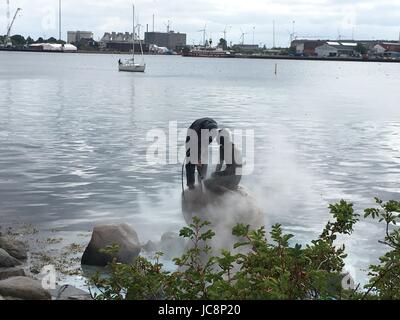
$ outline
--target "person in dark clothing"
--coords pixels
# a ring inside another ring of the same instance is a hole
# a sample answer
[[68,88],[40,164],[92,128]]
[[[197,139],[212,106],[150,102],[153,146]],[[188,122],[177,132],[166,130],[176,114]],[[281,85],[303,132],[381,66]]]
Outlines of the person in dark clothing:
[[[212,178],[205,182],[206,187],[212,191],[218,193],[223,193],[229,190],[233,191],[237,189],[240,183],[242,176],[242,161],[243,161],[241,152],[238,150],[232,140],[230,133],[226,130],[220,130],[219,136],[217,140],[220,145],[220,155],[219,164],[217,165],[216,172],[213,173]],[[225,164],[226,167],[225,170],[221,170]]]
[[[203,181],[206,177],[208,168],[208,163],[202,163],[202,158],[207,152],[207,159],[208,157],[208,148],[202,147],[202,131],[207,131],[206,133],[210,134],[209,141],[208,141],[210,145],[217,135],[215,134],[218,129],[218,125],[216,121],[210,118],[203,118],[194,122],[189,128],[187,137],[186,142],[186,169],[187,185],[190,189],[194,189],[195,182],[195,178],[196,166],[201,180],[202,179]],[[191,135],[193,138],[197,137],[197,143],[195,147],[195,141],[191,141]],[[191,150],[196,147],[198,150]],[[197,151],[197,157],[195,156]]]

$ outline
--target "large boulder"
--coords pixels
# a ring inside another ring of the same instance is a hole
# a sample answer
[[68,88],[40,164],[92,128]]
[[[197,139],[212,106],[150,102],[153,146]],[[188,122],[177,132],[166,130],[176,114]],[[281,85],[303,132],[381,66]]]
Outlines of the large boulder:
[[182,202],[182,209],[185,220],[189,224],[193,224],[193,217],[197,217],[204,221],[212,222],[210,227],[216,234],[211,243],[214,250],[214,254],[219,254],[221,249],[232,249],[234,244],[240,240],[232,235],[232,230],[238,223],[248,225],[253,229],[257,229],[265,225],[264,214],[258,206],[256,200],[242,187],[235,191],[228,191],[222,194],[218,194],[206,189],[197,186],[194,190],[186,190],[183,195]]
[[149,241],[142,247],[144,251],[144,252],[149,253],[155,253],[157,250],[157,246],[154,242],[150,240],[151,241]]
[[29,300],[51,300],[51,296],[49,292],[43,288],[40,282],[27,277],[14,277],[4,280],[0,281],[0,294],[4,297],[12,297],[16,299]]
[[127,264],[132,263],[134,259],[138,257],[141,251],[141,247],[138,236],[134,229],[126,224],[115,224],[111,225],[105,225],[97,226],[94,228],[91,240],[83,255],[82,260],[82,265],[99,266],[103,267],[112,261],[113,257],[105,253],[101,252],[101,250],[109,246],[115,245],[119,246],[120,250],[116,256],[118,262]]
[[12,268],[0,268],[0,280],[4,280],[13,277],[22,276],[26,276],[26,274],[23,268],[19,267],[16,267]]
[[70,285],[59,286],[56,290],[50,290],[50,292],[53,298],[53,300],[80,300],[78,301],[87,300],[93,300],[91,296],[88,292],[78,289]]
[[172,232],[168,232],[164,234],[163,234],[161,238],[161,240],[158,247],[158,251],[162,252],[163,253],[165,258],[170,259],[179,257],[184,253],[186,245],[186,241],[182,238],[176,233]]
[[3,249],[0,249],[0,268],[10,268],[15,267],[22,264],[21,263],[21,262],[16,259],[10,255],[9,256],[8,252]]
[[0,248],[4,249],[6,251],[13,257],[20,260],[26,260],[27,258],[27,247],[25,243],[21,241],[4,237],[0,237]]

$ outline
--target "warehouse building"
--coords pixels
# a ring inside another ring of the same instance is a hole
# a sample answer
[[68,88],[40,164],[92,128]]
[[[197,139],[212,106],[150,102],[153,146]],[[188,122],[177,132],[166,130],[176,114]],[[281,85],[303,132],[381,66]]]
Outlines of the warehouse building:
[[93,39],[94,34],[90,31],[68,31],[67,34],[67,43],[77,43],[81,41],[82,40],[88,40]]
[[300,55],[309,56],[316,56],[315,49],[318,47],[326,43],[328,41],[320,40],[296,40],[292,42],[292,47],[295,48],[296,54]]
[[[105,51],[122,52],[131,52],[132,50],[133,37],[133,33],[126,32],[124,33],[110,32],[105,33],[100,41],[100,48]],[[141,50],[140,42],[137,38],[135,41],[135,52],[140,52]],[[148,52],[150,47],[142,42],[142,47],[144,52]]]
[[187,39],[187,35],[183,33],[175,33],[174,31],[166,32],[145,32],[145,43],[148,45],[155,45],[159,47],[165,47],[171,50],[178,50],[186,46]]
[[315,49],[315,52],[318,57],[352,57],[357,56],[359,55],[356,49],[357,49],[357,43],[335,42],[331,42],[329,41]]

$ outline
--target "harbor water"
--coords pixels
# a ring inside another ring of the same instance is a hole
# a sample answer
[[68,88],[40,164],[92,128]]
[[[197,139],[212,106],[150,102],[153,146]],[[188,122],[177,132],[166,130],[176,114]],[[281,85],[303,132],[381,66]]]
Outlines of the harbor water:
[[[67,232],[89,231],[96,223],[125,222],[132,224],[142,240],[159,240],[163,232],[176,231],[185,224],[181,211],[181,164],[151,165],[145,160],[149,144],[146,140],[147,133],[154,128],[168,131],[170,121],[177,121],[179,127],[184,128],[200,117],[213,117],[224,127],[255,130],[255,172],[243,178],[243,185],[255,198],[265,214],[266,226],[281,222],[286,231],[294,234],[297,242],[305,243],[318,236],[330,217],[328,205],[343,199],[354,202],[357,211],[372,205],[376,195],[385,200],[400,199],[400,114],[399,101],[400,65],[380,63],[188,58],[177,56],[146,56],[147,69],[145,74],[119,73],[117,61],[122,56],[93,54],[0,53],[0,224],[19,222],[31,223],[42,230],[58,229]],[[353,236],[343,238],[349,253],[348,263],[359,274],[385,252],[385,247],[377,242],[384,236],[384,226],[371,221],[360,221]]]

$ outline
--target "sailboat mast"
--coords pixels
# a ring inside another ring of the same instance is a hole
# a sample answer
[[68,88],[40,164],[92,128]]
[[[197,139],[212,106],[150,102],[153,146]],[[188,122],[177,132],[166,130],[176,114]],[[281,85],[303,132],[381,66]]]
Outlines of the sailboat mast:
[[136,39],[135,30],[135,7],[133,3],[133,61],[134,63],[135,53],[135,37]]

